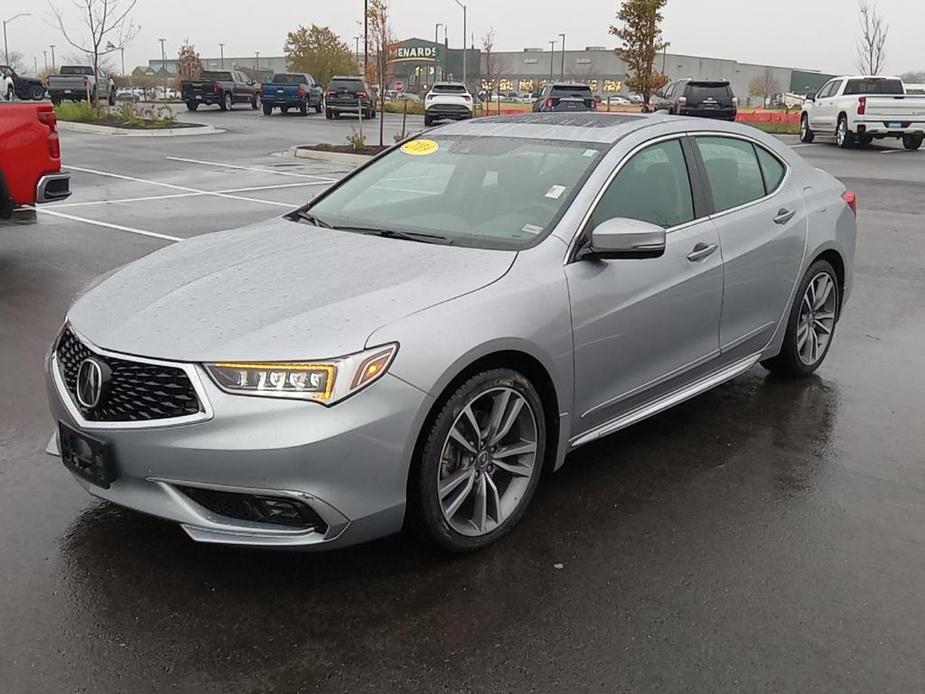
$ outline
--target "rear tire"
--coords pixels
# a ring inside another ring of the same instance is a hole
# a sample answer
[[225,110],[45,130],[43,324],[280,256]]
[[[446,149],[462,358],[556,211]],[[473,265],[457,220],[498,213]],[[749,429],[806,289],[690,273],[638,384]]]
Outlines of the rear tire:
[[252,110],[257,110],[261,107],[256,96],[254,96],[251,101],[251,106]]
[[815,135],[811,128],[810,128],[808,116],[807,114],[803,114],[801,118],[800,127],[800,142],[808,144],[814,142]]
[[925,136],[921,135],[906,135],[902,137],[904,149],[911,151],[916,151],[922,146]]
[[299,107],[299,111],[302,116],[306,116],[308,112],[308,106],[307,102],[303,101],[300,105]]
[[273,112],[273,106],[267,103],[263,104],[263,111],[264,115],[269,116],[271,116]]
[[316,105],[315,104],[314,109],[316,114],[320,114],[322,111],[322,104],[320,103]]
[[[30,92],[30,99],[38,101],[44,99],[45,95],[45,88],[42,86],[32,86]],[[114,99],[111,104],[112,106],[114,103]]]
[[432,117],[428,115],[425,115],[424,119],[424,123],[425,127],[430,127],[433,125],[434,121]]
[[[419,459],[415,460],[409,487],[409,509],[424,537],[445,549],[455,552],[473,551],[494,543],[509,532],[523,516],[542,475],[546,450],[546,429],[543,404],[534,386],[519,372],[509,369],[494,369],[473,376],[456,388],[424,434],[426,438]],[[447,488],[442,495],[439,491],[441,484]],[[524,449],[518,453],[511,452],[515,447]]]
[[233,99],[231,93],[225,93],[222,101],[220,105],[220,111],[230,111],[233,107]]
[[[762,362],[762,366],[780,376],[795,378],[809,376],[822,364],[834,339],[841,302],[841,290],[836,273],[831,264],[824,260],[817,260],[807,271],[800,284],[788,317],[787,329],[780,354]],[[820,299],[815,290],[821,276],[826,276],[830,292]],[[811,283],[814,287],[813,293],[809,290]],[[819,343],[824,337],[824,344]]]
[[843,149],[847,149],[852,147],[855,141],[855,136],[848,128],[847,118],[845,115],[841,115],[838,120],[838,123],[836,129],[836,142],[839,147]]
[[194,112],[198,110],[199,104],[198,102],[186,102],[186,105],[189,111]]
[[325,112],[325,118],[329,120],[333,119],[333,113],[330,109],[326,109]]

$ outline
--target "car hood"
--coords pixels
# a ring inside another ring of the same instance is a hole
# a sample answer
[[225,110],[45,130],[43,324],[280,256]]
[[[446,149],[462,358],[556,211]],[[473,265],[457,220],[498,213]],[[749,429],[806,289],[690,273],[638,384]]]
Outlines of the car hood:
[[280,219],[246,228],[200,236],[163,249],[118,270],[81,296],[68,314],[74,330],[101,348],[133,355],[188,362],[232,360],[274,361],[331,358],[363,350],[368,337],[377,329],[403,317],[484,287],[502,277],[512,265],[516,252],[433,245],[324,229]]

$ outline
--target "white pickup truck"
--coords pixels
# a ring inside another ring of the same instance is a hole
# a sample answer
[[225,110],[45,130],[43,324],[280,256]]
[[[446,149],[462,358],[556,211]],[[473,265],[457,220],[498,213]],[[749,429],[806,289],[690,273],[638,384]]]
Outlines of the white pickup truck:
[[906,150],[918,150],[925,139],[925,96],[908,94],[900,78],[876,76],[844,76],[830,80],[817,93],[808,95],[804,103],[801,116],[800,137],[803,143],[812,143],[816,135],[833,136],[839,147],[847,148],[856,144],[869,145],[874,139],[893,138],[901,139]]

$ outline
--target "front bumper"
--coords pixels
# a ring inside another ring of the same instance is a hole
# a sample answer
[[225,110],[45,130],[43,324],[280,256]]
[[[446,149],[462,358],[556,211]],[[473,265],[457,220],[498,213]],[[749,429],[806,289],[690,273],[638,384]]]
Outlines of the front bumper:
[[[433,399],[421,391],[388,374],[361,393],[330,408],[310,402],[229,395],[218,389],[201,369],[201,393],[208,399],[211,418],[197,423],[137,428],[83,428],[59,375],[54,354],[49,354],[46,364],[46,380],[53,418],[110,445],[118,474],[107,490],[74,476],[90,494],[128,508],[178,522],[192,539],[204,542],[252,546],[321,549],[352,545],[399,531],[403,521],[409,468],[417,433]],[[252,522],[222,515],[194,501],[183,488],[293,500],[306,506],[325,522],[322,530],[292,528],[265,522]],[[53,453],[58,441],[54,436],[48,450]]]

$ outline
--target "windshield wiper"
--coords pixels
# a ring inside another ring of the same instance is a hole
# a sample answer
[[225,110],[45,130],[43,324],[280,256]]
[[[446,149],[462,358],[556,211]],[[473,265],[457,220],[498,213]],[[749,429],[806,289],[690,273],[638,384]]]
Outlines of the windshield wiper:
[[298,213],[299,218],[312,224],[319,227],[330,229],[334,228],[331,224],[313,215],[307,211],[302,211]]
[[340,226],[332,227],[339,230],[379,236],[386,238],[404,240],[425,243],[452,245],[452,241],[445,236],[420,232],[406,232],[372,227],[344,226]]

